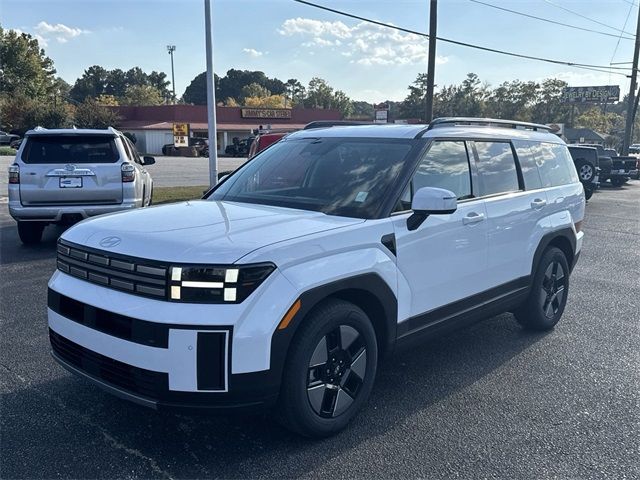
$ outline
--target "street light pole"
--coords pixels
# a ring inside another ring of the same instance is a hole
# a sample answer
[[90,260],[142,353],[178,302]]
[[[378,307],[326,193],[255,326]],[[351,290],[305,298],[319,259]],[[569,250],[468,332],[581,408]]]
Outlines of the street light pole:
[[209,165],[210,187],[217,185],[218,175],[217,142],[216,121],[216,105],[213,62],[213,37],[211,16],[212,18],[211,4],[211,0],[205,0],[205,23],[206,45],[206,62],[207,100],[208,130],[209,154]]
[[426,122],[431,122],[433,115],[433,100],[434,92],[435,70],[436,48],[437,24],[437,0],[430,0],[429,36],[427,76],[426,108],[425,117]]
[[176,98],[175,87],[174,67],[174,63],[173,54],[176,49],[176,45],[167,45],[167,50],[170,55],[171,59],[171,70],[172,80],[173,100],[174,105],[175,103]]
[[637,76],[640,48],[640,10],[639,10],[636,30],[635,45],[632,68],[630,87],[628,98],[627,113],[625,125],[625,132],[621,154],[624,156],[628,155],[630,146],[632,141],[631,134],[634,121],[635,107],[635,99],[637,83]]

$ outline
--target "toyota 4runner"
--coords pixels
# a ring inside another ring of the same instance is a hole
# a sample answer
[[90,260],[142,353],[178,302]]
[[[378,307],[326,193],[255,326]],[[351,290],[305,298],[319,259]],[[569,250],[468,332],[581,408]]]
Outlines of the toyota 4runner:
[[18,232],[23,244],[39,243],[45,226],[52,223],[73,223],[90,216],[147,206],[151,202],[153,182],[145,167],[156,162],[153,157],[140,157],[132,143],[118,131],[112,128],[101,130],[79,129],[48,129],[38,128],[28,132],[18,151],[14,162],[9,168],[9,212],[18,224]]
[[343,428],[361,408],[371,392],[381,360],[395,350],[459,326],[510,310],[526,329],[551,330],[563,315],[569,291],[569,275],[579,256],[583,240],[584,192],[566,145],[544,125],[494,120],[456,118],[435,120],[429,125],[368,125],[305,130],[291,134],[244,164],[199,200],[104,216],[80,223],[63,233],[58,245],[57,270],[49,281],[48,314],[53,357],[69,370],[120,397],[153,408],[196,407],[221,410],[273,406],[278,419],[293,430],[307,436],[327,436]]

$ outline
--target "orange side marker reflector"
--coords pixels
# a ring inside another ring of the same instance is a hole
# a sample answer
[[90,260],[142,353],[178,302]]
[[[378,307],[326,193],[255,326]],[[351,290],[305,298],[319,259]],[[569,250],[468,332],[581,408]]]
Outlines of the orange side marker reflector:
[[287,328],[294,317],[301,307],[301,302],[299,298],[291,307],[281,321],[278,327],[278,330],[282,330]]
[[579,233],[581,231],[582,227],[582,221],[577,221],[579,222],[575,222],[574,224],[576,231],[577,232]]

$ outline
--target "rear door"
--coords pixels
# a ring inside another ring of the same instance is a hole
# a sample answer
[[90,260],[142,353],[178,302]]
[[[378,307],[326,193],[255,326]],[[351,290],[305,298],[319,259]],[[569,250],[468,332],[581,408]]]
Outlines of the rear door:
[[[540,188],[541,184],[535,164],[530,168],[521,170],[516,162],[511,142],[498,140],[494,141],[486,141],[476,140],[474,146],[480,195],[485,198],[488,220],[488,266],[487,273],[495,287],[502,286],[510,290],[520,287],[520,282],[524,285],[526,278],[530,274],[533,254],[544,231],[543,225],[547,203],[546,192]],[[525,190],[524,185],[525,173],[530,182],[537,189]],[[529,150],[522,147],[520,151],[524,159],[527,155],[531,157]]]
[[47,205],[67,205],[116,204],[121,203],[123,198],[120,164],[120,155],[113,135],[87,134],[68,134],[54,135],[30,135],[21,156],[21,174],[20,191],[21,203],[26,206]]

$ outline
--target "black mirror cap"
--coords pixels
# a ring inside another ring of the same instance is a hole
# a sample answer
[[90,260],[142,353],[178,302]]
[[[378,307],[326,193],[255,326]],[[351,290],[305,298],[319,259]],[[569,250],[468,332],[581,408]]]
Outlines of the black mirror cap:
[[156,163],[155,158],[151,156],[143,156],[142,161],[143,159],[143,165],[152,165]]

